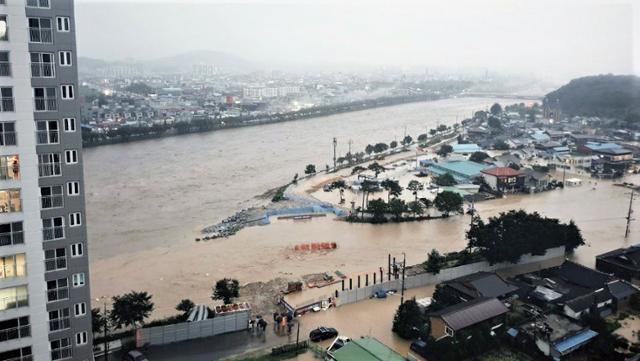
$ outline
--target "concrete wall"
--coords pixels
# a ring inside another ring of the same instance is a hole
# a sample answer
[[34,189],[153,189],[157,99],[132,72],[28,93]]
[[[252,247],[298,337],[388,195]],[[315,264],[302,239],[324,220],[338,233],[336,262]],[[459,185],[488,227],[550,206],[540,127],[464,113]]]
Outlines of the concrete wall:
[[249,310],[244,310],[221,316],[217,316],[214,318],[196,322],[185,322],[177,324],[138,329],[136,336],[136,346],[140,347],[146,344],[153,345],[160,345],[200,338],[208,337],[220,334],[238,331],[247,330],[251,311]]
[[[425,273],[405,278],[405,289],[416,288],[439,283],[482,271],[490,272],[495,271],[499,271],[502,273],[518,274],[530,272],[554,265],[552,264],[542,266],[543,263],[556,262],[558,264],[564,260],[565,247],[549,248],[544,256],[523,255],[519,263],[515,264],[505,262],[492,265],[485,261],[460,266],[441,270],[438,274]],[[401,289],[401,279],[384,282],[369,286],[350,290],[340,291],[339,296],[336,300],[338,306],[356,302],[370,298],[376,291],[380,290]]]

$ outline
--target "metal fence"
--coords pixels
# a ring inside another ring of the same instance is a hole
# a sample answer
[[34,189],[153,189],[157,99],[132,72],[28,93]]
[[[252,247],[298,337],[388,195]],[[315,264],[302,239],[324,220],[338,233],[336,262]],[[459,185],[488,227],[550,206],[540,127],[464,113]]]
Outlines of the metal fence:
[[248,326],[251,310],[243,310],[201,321],[195,322],[185,322],[176,324],[138,329],[136,335],[136,344],[138,348],[144,345],[161,345],[189,340],[194,339],[208,337],[231,332],[246,330]]

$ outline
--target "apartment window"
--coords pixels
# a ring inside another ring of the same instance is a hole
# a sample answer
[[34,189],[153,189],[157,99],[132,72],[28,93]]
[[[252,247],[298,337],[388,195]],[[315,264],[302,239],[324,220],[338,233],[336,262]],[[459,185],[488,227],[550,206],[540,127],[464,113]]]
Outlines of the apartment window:
[[0,29],[4,29],[4,31],[0,32],[0,41],[7,41],[8,39],[8,29],[7,16],[5,15],[0,15]]
[[68,100],[70,99],[74,99],[74,89],[73,85],[61,85],[61,98],[64,99]]
[[1,87],[0,90],[0,100],[1,98],[0,107],[0,111],[3,112],[11,112],[15,111],[13,92],[13,88],[9,87]]
[[40,187],[41,195],[41,205],[42,209],[47,209],[58,208],[63,207],[63,186],[59,185],[53,186]]
[[39,167],[39,177],[61,176],[61,157],[59,153],[47,153],[38,155]]
[[0,213],[5,213],[20,212],[22,211],[21,206],[21,194],[20,189],[7,189],[5,190],[0,190]]
[[0,122],[0,146],[16,146],[16,141],[15,122]]
[[75,227],[80,226],[82,222],[81,219],[81,213],[79,212],[76,212],[69,214],[69,226],[71,227]]
[[69,308],[61,308],[63,309],[54,310],[49,312],[49,326],[50,332],[64,330],[70,328],[70,312]]
[[59,62],[60,66],[72,66],[72,55],[71,51],[61,51],[57,54],[59,54]]
[[79,345],[84,345],[88,343],[88,337],[87,332],[83,331],[83,332],[76,333],[76,345],[81,346]]
[[4,156],[0,156],[0,180],[20,180],[20,163],[18,155],[6,155]]
[[55,78],[55,68],[54,53],[48,53],[32,52],[30,53],[31,69],[31,73],[33,78]]
[[68,17],[57,17],[56,21],[57,23],[57,30],[60,32],[69,32],[70,30],[70,18]]
[[50,7],[49,0],[27,0],[27,7],[44,8],[48,8]]
[[70,246],[71,250],[71,257],[79,257],[83,256],[83,243],[75,243]]
[[41,145],[46,144],[59,144],[60,139],[59,134],[58,121],[54,120],[48,120],[46,121],[37,121],[36,124],[37,144]]
[[80,183],[76,181],[72,182],[68,182],[67,185],[67,195],[72,196],[76,196],[80,194]]
[[54,217],[42,220],[43,226],[43,236],[45,241],[52,240],[60,239],[64,238],[64,217]]
[[86,303],[82,302],[83,303],[78,303],[74,304],[74,316],[77,317],[84,316],[86,313]]
[[72,281],[73,287],[83,287],[85,284],[85,274],[83,273],[77,273],[72,275]]
[[9,52],[7,51],[0,51],[0,76],[3,76],[8,77],[12,75],[11,70],[11,65],[9,57]]
[[76,130],[76,119],[74,118],[64,118],[63,121],[64,127],[64,131],[67,132],[75,132]]
[[47,272],[65,269],[67,268],[66,248],[58,248],[56,249],[45,250],[45,269]]
[[19,244],[24,244],[23,231],[23,227],[22,222],[14,222],[12,223],[8,223],[0,224],[0,246],[7,246]]
[[22,317],[0,321],[0,342],[27,337],[31,336],[30,330],[31,331],[30,327],[29,316]]
[[0,354],[0,360],[13,361],[31,361],[33,360],[31,347],[23,347],[23,348],[2,352]]
[[26,272],[26,268],[25,253],[10,255],[0,257],[0,279],[5,279],[10,278],[21,277],[25,276]]
[[11,309],[28,306],[28,295],[27,286],[17,286],[8,288],[0,289],[0,311],[4,310]]
[[56,88],[52,87],[43,88],[39,87],[34,89],[35,111],[56,111],[57,109]]
[[65,160],[66,164],[77,164],[78,162],[78,155],[77,150],[65,150]]
[[48,281],[47,284],[47,296],[48,302],[52,302],[61,300],[68,299],[69,295],[68,282],[67,278],[60,278],[60,279]]
[[49,18],[43,18],[34,17],[28,18],[30,41],[32,43],[53,43],[53,37],[51,19]]
[[72,356],[72,346],[70,338],[60,338],[62,339],[55,340],[50,342],[51,356],[51,360],[59,360],[73,357]]

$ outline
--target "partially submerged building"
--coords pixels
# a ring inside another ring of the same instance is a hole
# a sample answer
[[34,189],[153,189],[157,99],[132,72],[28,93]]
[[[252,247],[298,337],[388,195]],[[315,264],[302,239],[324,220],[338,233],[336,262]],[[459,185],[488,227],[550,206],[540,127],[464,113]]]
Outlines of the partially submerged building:
[[347,343],[336,351],[331,353],[331,358],[336,361],[404,361],[405,358],[378,340],[372,337],[363,337],[359,339],[354,339]]
[[496,298],[479,298],[471,301],[460,303],[430,314],[431,326],[431,336],[438,340],[447,337],[453,337],[457,332],[481,325],[485,325],[492,329],[499,327],[504,323],[504,319],[508,309],[501,301]]
[[445,282],[441,284],[441,291],[447,294],[451,298],[455,298],[463,302],[481,298],[498,298],[503,299],[515,293],[519,288],[505,281],[495,273],[489,272],[478,272],[473,274],[461,277]]
[[419,169],[421,173],[439,176],[447,173],[451,174],[458,183],[471,183],[476,178],[480,177],[482,169],[490,168],[490,165],[478,163],[470,161],[453,161],[435,162],[431,160],[421,160]]
[[521,191],[524,187],[525,177],[523,173],[510,167],[493,167],[481,170],[482,177],[487,185],[493,190],[499,192],[512,192]]
[[603,272],[613,274],[616,276],[629,281],[640,281],[640,243],[626,248],[621,248],[596,256],[596,269]]

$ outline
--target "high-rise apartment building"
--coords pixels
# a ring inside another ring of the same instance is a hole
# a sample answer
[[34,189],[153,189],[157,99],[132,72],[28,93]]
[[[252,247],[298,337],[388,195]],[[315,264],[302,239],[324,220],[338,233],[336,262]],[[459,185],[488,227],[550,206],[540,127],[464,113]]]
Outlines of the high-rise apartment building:
[[0,360],[92,360],[92,340],[82,163],[80,117],[78,94],[77,62],[73,0],[0,0]]

